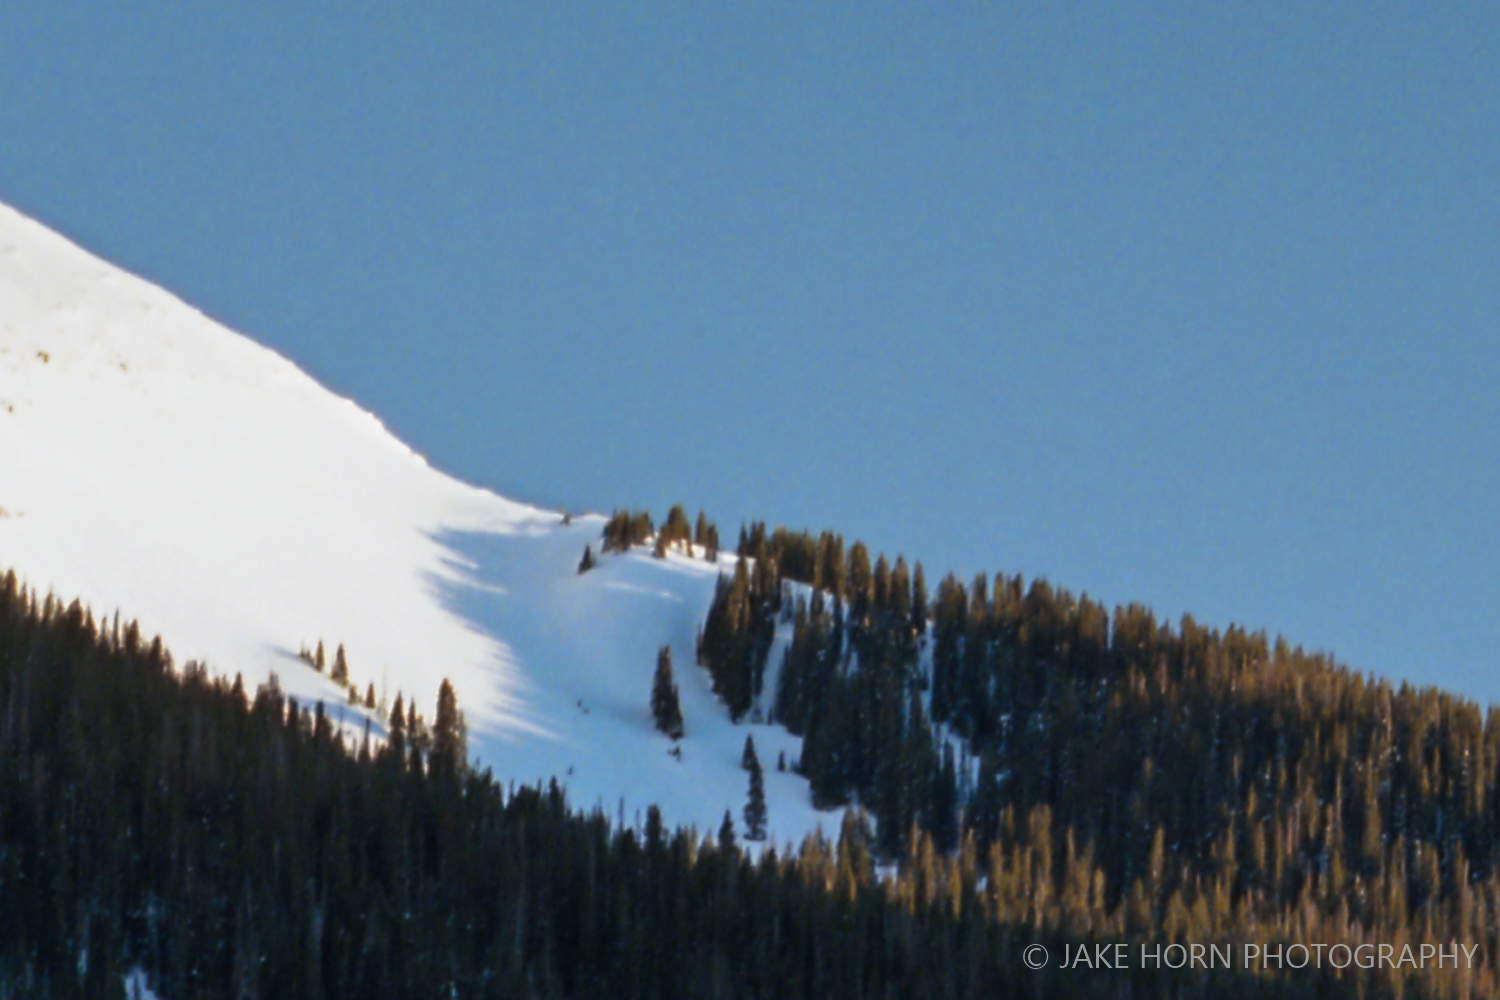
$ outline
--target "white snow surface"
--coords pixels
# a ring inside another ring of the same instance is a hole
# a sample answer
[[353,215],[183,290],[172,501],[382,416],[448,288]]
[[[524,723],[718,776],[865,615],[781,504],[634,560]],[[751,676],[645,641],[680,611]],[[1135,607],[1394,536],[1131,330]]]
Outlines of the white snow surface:
[[139,967],[128,972],[124,978],[124,991],[126,1000],[160,1000],[150,988],[145,972]]
[[[0,205],[0,563],[39,591],[139,622],[146,635],[160,634],[179,663],[195,659],[225,677],[240,674],[251,692],[275,671],[285,692],[306,704],[318,698],[359,728],[366,720],[333,682],[298,659],[298,650],[323,640],[329,657],[343,643],[357,688],[412,698],[430,720],[440,680],[451,679],[468,720],[471,760],[505,782],[558,778],[574,804],[634,823],[655,802],[668,824],[716,830],[728,809],[742,834],[748,780],[738,763],[746,735],[753,734],[765,770],[771,834],[780,844],[797,843],[816,826],[837,823],[813,809],[805,780],[775,768],[779,753],[797,760],[801,742],[777,726],[732,724],[694,660],[694,645],[719,573],[733,567],[675,554],[661,561],[642,551],[602,557],[598,569],[580,576],[575,570],[586,543],[597,549],[602,517],[572,519],[463,484],[431,467],[353,402],[333,395],[279,355],[221,326],[166,292],[91,255],[8,207]],[[653,726],[647,702],[658,648],[670,644],[687,728],[679,761]]]

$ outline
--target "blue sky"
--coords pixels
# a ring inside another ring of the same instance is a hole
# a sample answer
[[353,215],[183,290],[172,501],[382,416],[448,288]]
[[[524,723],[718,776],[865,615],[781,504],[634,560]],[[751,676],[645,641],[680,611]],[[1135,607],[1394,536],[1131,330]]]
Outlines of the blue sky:
[[731,535],[743,518],[838,530],[941,571],[1003,570],[1213,623],[1266,627],[1359,667],[1500,699],[1500,8],[1492,4],[955,4],[939,15],[908,5],[533,5],[529,7],[263,4],[7,5],[0,11],[0,197],[284,354],[369,408],[439,467],[519,498],[576,509],[705,507]]

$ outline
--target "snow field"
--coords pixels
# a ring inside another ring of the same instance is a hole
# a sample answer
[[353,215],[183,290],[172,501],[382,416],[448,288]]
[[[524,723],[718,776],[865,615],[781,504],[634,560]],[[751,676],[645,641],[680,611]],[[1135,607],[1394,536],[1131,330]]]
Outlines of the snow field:
[[[471,760],[507,783],[558,779],[576,804],[633,823],[655,802],[668,823],[716,831],[726,809],[740,821],[749,782],[738,764],[746,735],[753,733],[765,772],[772,838],[797,843],[821,823],[832,835],[839,818],[813,811],[805,780],[776,770],[778,754],[797,760],[801,742],[776,725],[732,725],[694,660],[695,641],[719,572],[733,567],[675,553],[659,561],[643,551],[607,556],[588,574],[575,573],[585,543],[597,549],[602,517],[572,519],[465,485],[432,468],[353,403],[328,392],[286,360],[215,323],[160,289],[108,265],[7,207],[0,206],[0,569],[13,568],[31,587],[139,622],[146,635],[161,634],[179,662],[195,659],[253,689],[276,673],[285,692],[305,704],[321,699],[355,731],[366,721],[343,690],[296,655],[322,640],[328,657],[343,643],[359,692],[372,682],[383,698],[412,697],[430,720],[440,680],[452,680],[469,725]],[[687,728],[678,757],[650,720],[648,698],[657,649],[670,644]],[[766,671],[769,701],[779,651]]]

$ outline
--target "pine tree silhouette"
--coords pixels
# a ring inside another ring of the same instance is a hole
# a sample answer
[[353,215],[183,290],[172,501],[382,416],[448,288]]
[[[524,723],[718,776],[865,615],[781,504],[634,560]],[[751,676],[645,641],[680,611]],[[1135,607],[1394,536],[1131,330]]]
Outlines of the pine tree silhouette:
[[749,782],[748,800],[744,812],[744,818],[747,830],[746,839],[750,841],[760,841],[766,839],[766,828],[768,817],[764,786],[764,776],[758,759],[754,756],[753,745],[747,742],[747,750],[750,755]]
[[452,684],[445,678],[439,688],[436,714],[431,739],[430,761],[434,772],[452,774],[463,771],[467,757],[467,738],[466,727]]
[[657,728],[674,740],[681,739],[685,731],[678,690],[673,679],[670,646],[662,646],[659,652],[651,695],[651,710]]
[[742,769],[749,771],[755,770],[760,768],[759,758],[753,742],[753,737],[748,735],[742,752],[741,765]]
[[721,851],[727,851],[733,849],[736,845],[735,828],[732,813],[726,809],[723,821],[718,833],[718,846]]
[[390,714],[388,724],[388,741],[387,745],[389,754],[398,767],[404,766],[406,746],[405,735],[406,726],[403,696],[399,692]]

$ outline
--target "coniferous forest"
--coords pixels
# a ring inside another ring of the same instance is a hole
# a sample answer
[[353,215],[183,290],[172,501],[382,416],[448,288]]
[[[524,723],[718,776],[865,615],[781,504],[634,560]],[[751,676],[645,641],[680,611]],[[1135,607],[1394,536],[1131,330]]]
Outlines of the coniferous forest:
[[740,563],[721,580],[700,641],[700,658],[731,711],[743,712],[761,692],[778,624],[791,634],[781,653],[771,717],[805,739],[800,769],[820,806],[862,805],[876,819],[876,853],[893,861],[930,846],[941,856],[974,854],[986,860],[989,892],[1011,895],[1002,914],[1035,913],[1037,895],[1063,894],[1061,925],[1074,931],[1178,940],[1289,940],[1471,943],[1485,964],[1473,977],[1448,975],[1431,987],[1491,996],[1500,929],[1500,713],[1443,693],[1377,682],[1263,633],[1202,628],[1187,616],[1174,628],[1138,604],[1110,610],[1039,580],[945,577],[930,595],[922,566],[872,557],[863,544],[754,524],[740,534]]
[[[1381,684],[1262,635],[1159,623],[1143,607],[1108,610],[1039,581],[943,578],[930,595],[922,568],[871,556],[863,545],[754,526],[741,534],[740,559],[721,579],[698,653],[728,711],[738,719],[761,703],[804,741],[800,769],[821,806],[847,807],[837,841],[741,847],[732,831],[667,830],[653,809],[638,828],[571,810],[557,788],[517,788],[465,766],[459,709],[445,684],[431,733],[409,741],[395,712],[388,742],[348,737],[323,712],[288,701],[273,685],[251,692],[192,663],[178,669],[160,642],[22,588],[12,573],[0,581],[0,996],[121,997],[125,973],[140,969],[165,1000],[195,997],[1476,997],[1496,995],[1500,716],[1448,695]],[[1464,943],[1478,948],[1473,969],[1244,970],[1241,942]],[[1221,942],[1236,948],[1234,968],[1027,969],[1023,949],[1118,943]],[[622,515],[611,522],[606,553],[651,543],[650,518]],[[669,517],[675,544],[709,558],[705,519],[688,535],[685,515]]]

